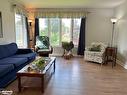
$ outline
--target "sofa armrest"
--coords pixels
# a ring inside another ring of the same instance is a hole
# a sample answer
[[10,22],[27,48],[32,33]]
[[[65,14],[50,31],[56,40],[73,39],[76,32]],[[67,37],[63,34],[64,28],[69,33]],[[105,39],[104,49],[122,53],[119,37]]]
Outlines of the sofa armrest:
[[28,48],[24,48],[26,49],[18,49],[16,53],[17,54],[23,54],[32,53],[33,52],[32,49]]

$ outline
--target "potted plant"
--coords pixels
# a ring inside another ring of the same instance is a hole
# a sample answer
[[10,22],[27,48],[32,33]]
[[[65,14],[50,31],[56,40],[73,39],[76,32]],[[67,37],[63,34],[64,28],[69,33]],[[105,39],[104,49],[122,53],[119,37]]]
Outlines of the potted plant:
[[74,47],[74,45],[72,41],[68,42],[62,42],[62,48],[64,49],[64,53],[63,54],[64,58],[69,59],[71,56],[72,58],[72,50]]

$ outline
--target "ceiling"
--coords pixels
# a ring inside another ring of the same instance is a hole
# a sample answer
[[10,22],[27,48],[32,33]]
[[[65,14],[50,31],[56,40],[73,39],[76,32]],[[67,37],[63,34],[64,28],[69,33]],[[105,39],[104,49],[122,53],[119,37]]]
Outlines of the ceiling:
[[127,0],[15,0],[16,2],[21,4],[25,6],[27,8],[113,8],[119,5],[125,1]]

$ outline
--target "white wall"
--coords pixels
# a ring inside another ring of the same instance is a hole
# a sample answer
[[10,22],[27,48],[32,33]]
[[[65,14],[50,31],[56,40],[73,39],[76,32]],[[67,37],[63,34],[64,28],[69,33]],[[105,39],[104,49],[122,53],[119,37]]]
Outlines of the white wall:
[[111,39],[112,25],[111,21],[109,20],[113,17],[114,13],[114,10],[112,9],[88,9],[89,13],[90,12],[87,17],[86,37],[86,46],[90,45],[92,42],[103,42],[107,44],[109,44]]
[[117,38],[118,36],[117,40],[118,52],[118,59],[122,62],[124,66],[127,66],[127,0],[125,3],[119,6],[115,9],[115,15],[118,19],[117,26],[116,25],[116,30],[118,34]]
[[15,24],[14,19],[14,13],[12,9],[11,8],[11,4],[7,1],[9,0],[0,0],[0,10],[2,14],[2,20],[3,34],[3,38],[0,38],[0,44],[8,43],[11,42],[15,42],[15,35],[14,28],[15,30],[14,25],[15,27],[14,22]]

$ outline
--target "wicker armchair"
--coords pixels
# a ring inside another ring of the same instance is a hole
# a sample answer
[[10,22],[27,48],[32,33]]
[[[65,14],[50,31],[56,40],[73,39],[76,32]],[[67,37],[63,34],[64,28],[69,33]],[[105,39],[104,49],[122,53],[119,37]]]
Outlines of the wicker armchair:
[[[105,50],[107,46],[105,44],[101,43],[92,43],[90,47],[85,49],[84,54],[84,59],[87,61],[95,62],[99,63],[103,63],[104,62],[104,58]],[[100,50],[98,49],[97,48],[92,50],[93,45],[94,47],[99,46],[100,48]]]

